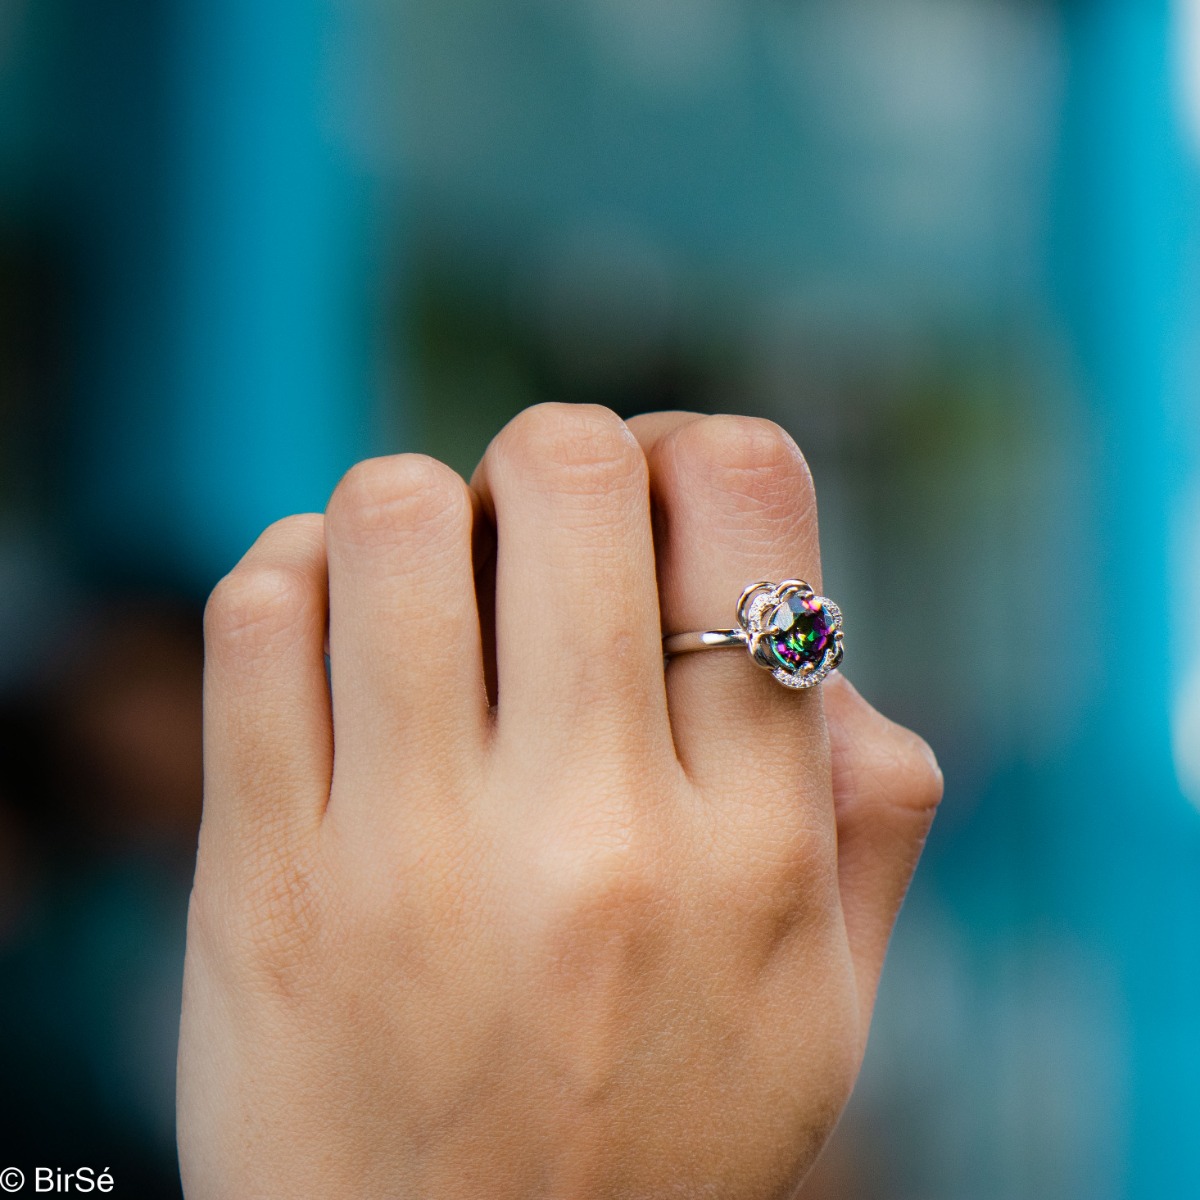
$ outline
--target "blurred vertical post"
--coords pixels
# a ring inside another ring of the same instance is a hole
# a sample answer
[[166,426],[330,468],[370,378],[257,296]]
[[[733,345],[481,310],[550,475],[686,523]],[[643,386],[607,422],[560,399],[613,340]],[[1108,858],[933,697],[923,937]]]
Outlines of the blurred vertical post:
[[201,587],[227,569],[263,525],[290,512],[320,509],[341,472],[380,444],[384,278],[393,245],[385,234],[382,189],[370,169],[360,130],[369,63],[357,58],[367,6],[329,0],[159,0],[162,46],[145,49],[162,57],[158,87],[140,99],[157,106],[155,146],[162,176],[155,208],[127,216],[122,238],[134,264],[152,262],[153,284],[134,299],[126,294],[120,269],[107,277],[114,311],[105,334],[125,350],[105,355],[120,368],[97,387],[82,452],[83,526],[127,559],[144,555]]
[[1060,275],[1086,401],[1098,415],[1101,437],[1094,478],[1099,559],[1086,619],[1093,631],[1102,677],[1068,773],[1058,843],[1065,911],[1082,927],[1118,978],[1128,1043],[1123,1049],[1124,1180],[1109,1180],[1114,1193],[1131,1200],[1200,1194],[1200,1159],[1192,1152],[1200,1107],[1200,822],[1180,792],[1172,767],[1170,733],[1169,551],[1172,511],[1184,482],[1184,448],[1189,444],[1180,393],[1187,339],[1188,192],[1175,55],[1175,6],[1165,0],[1098,0],[1065,5],[1070,61],[1066,114],[1064,203],[1059,214]]

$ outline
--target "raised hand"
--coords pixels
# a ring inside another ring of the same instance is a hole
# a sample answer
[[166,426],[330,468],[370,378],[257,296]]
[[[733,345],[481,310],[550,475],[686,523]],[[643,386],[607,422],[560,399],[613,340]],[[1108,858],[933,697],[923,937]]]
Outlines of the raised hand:
[[[279,1198],[788,1197],[833,1127],[857,1074],[887,938],[940,793],[940,776],[923,742],[879,717],[841,681],[790,693],[734,649],[662,662],[661,633],[727,625],[740,588],[756,578],[820,578],[813,486],[798,450],[776,426],[743,418],[661,415],[630,428],[602,408],[545,405],[520,415],[493,442],[471,488],[442,464],[409,454],[362,463],[338,487],[324,516],[296,516],[271,527],[215,592],[207,614],[206,807],[190,921],[179,1087],[180,1156],[188,1200]],[[495,586],[476,593],[472,534],[495,525]],[[489,707],[483,646],[493,644],[497,704]]]

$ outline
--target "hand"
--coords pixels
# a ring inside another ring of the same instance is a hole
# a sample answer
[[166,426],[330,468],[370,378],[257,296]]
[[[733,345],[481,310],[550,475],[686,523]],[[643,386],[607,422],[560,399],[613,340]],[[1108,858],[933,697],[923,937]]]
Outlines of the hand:
[[[518,416],[492,443],[471,489],[442,464],[410,454],[360,463],[339,485],[326,512],[272,525],[214,594],[207,615],[205,813],[190,915],[179,1077],[180,1153],[188,1200],[284,1198],[768,1198],[790,1196],[831,1130],[858,1071],[887,938],[940,793],[940,776],[924,743],[875,714],[843,681],[791,694],[733,650],[662,662],[660,633],[728,624],[733,600],[751,579],[820,576],[813,486],[797,448],[776,426],[750,419],[661,415],[628,426],[602,408],[545,405]],[[476,597],[472,533],[496,527],[495,586]],[[493,644],[499,702],[488,708],[483,646]],[[330,687],[322,654],[328,617]]]

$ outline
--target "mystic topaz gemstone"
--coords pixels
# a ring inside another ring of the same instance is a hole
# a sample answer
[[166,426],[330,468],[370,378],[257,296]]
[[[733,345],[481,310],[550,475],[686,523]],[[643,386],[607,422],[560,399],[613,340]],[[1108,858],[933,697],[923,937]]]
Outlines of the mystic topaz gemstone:
[[771,632],[765,640],[772,654],[785,670],[796,672],[806,664],[817,665],[834,643],[833,621],[817,597],[807,598],[792,596],[781,603],[771,612],[765,624]]

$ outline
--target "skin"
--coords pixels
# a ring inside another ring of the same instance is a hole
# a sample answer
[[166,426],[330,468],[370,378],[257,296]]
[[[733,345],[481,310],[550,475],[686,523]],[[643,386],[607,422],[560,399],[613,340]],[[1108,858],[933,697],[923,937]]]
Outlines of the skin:
[[[773,423],[745,418],[658,414],[627,424],[600,407],[547,405],[525,411],[497,435],[470,487],[442,464],[411,454],[359,464],[338,486],[324,515],[295,516],[270,527],[212,596],[206,618],[206,797],[189,931],[179,1070],[180,1161],[188,1200],[294,1197],[494,1198],[705,1197],[762,1200],[793,1195],[848,1100],[861,1060],[886,943],[941,793],[941,774],[923,741],[880,716],[841,678],[807,692],[789,692],[734,651],[661,660],[661,632],[729,625],[732,602],[749,580],[799,576],[821,586],[812,478],[795,443]],[[328,625],[331,688],[322,654]]]

